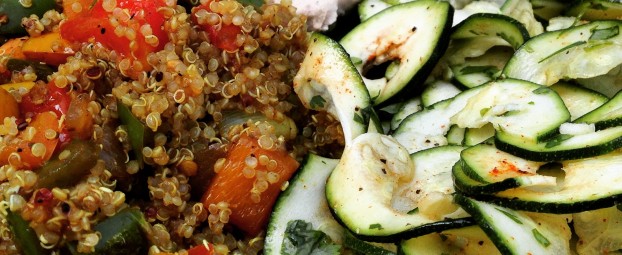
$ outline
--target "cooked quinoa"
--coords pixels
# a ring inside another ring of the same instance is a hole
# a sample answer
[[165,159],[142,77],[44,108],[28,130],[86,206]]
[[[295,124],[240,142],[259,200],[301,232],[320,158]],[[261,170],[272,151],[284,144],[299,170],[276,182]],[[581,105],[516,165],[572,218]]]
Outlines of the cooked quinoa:
[[[187,254],[187,248],[207,242],[213,244],[217,254],[256,254],[262,251],[264,231],[253,237],[243,234],[228,222],[232,211],[227,202],[205,205],[201,201],[201,194],[212,176],[224,167],[226,151],[243,135],[255,136],[260,147],[267,150],[287,150],[289,155],[299,161],[309,152],[336,157],[345,141],[339,122],[329,114],[304,109],[293,91],[292,80],[304,56],[307,36],[305,16],[298,16],[288,1],[278,4],[267,4],[260,7],[246,6],[231,0],[209,2],[210,11],[200,10],[193,14],[173,0],[166,0],[166,6],[157,10],[165,17],[164,29],[169,39],[162,50],[147,54],[147,65],[93,42],[82,44],[71,57],[46,79],[38,79],[32,67],[13,72],[1,83],[36,82],[31,89],[20,88],[9,91],[18,103],[27,95],[35,102],[43,102],[48,83],[71,91],[71,104],[67,113],[56,117],[60,124],[67,123],[87,128],[78,134],[91,144],[97,160],[89,165],[88,172],[73,184],[41,189],[41,173],[37,169],[25,170],[18,154],[10,156],[7,164],[0,166],[0,209],[20,214],[35,231],[42,246],[60,255],[71,242],[79,252],[92,252],[102,235],[93,229],[95,225],[127,208],[139,208],[148,223],[150,247],[148,253],[171,252]],[[249,155],[244,161],[244,177],[254,180],[251,198],[255,203],[262,203],[261,194],[269,185],[282,181],[283,177],[272,171],[278,162],[265,155]],[[102,5],[119,24],[113,33],[131,39],[143,36],[147,43],[158,43],[147,26],[135,31],[116,0],[103,0]],[[22,21],[31,37],[58,30],[66,16],[60,8]],[[235,24],[243,31],[234,40],[237,50],[223,50],[211,43],[209,36],[199,25]],[[12,142],[30,137],[25,132],[37,132],[26,127],[32,116],[24,116],[24,123],[13,117],[7,117],[0,124],[0,150]],[[126,106],[145,128],[144,147],[139,151],[132,149],[132,127],[123,123],[120,110]],[[0,254],[17,254],[17,248],[5,217],[0,222]],[[60,160],[76,156],[68,145],[55,153]],[[31,144],[32,155],[43,156],[47,152],[44,144]],[[57,138],[62,134],[50,129],[45,131],[45,137]],[[80,12],[86,8],[77,2],[70,6],[73,12]],[[8,58],[1,56],[0,69],[6,68]],[[268,171],[255,171],[259,165]]]

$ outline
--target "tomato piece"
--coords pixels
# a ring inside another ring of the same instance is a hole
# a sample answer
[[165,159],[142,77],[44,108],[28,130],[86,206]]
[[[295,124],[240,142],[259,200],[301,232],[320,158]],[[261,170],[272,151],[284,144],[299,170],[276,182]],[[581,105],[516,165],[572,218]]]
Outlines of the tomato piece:
[[[114,51],[133,62],[137,61],[141,63],[140,68],[132,64],[129,75],[148,70],[150,67],[147,62],[147,54],[161,50],[168,41],[168,37],[164,29],[165,18],[157,9],[167,6],[164,0],[117,0],[117,7],[127,11],[127,15],[123,14],[115,16],[114,11],[108,12],[103,6],[103,1],[92,2],[86,6],[93,6],[89,8],[85,7],[84,1],[74,1],[70,4],[82,4],[83,10],[78,13],[72,12],[60,28],[61,37],[66,40],[74,42],[99,42],[105,47]],[[142,32],[145,25],[157,39],[148,39]],[[117,24],[113,24],[111,20],[114,17],[121,17],[116,19]]]
[[193,247],[188,250],[188,255],[210,255],[214,254],[214,249],[212,244],[208,243],[203,245],[198,245]]
[[48,111],[53,111],[59,116],[66,114],[71,103],[71,98],[66,89],[57,87],[53,82],[49,82],[46,87],[35,86],[25,95],[22,98],[20,105],[20,112],[25,116]]
[[[272,208],[281,190],[283,183],[289,180],[300,164],[284,150],[268,150],[260,147],[257,139],[244,134],[227,152],[225,163],[215,175],[202,199],[204,205],[207,209],[210,204],[217,204],[221,202],[227,202],[232,212],[229,218],[231,223],[250,235],[257,235],[266,224]],[[278,180],[271,182],[263,182],[269,186],[259,194],[259,201],[254,200],[252,191],[261,171],[267,174],[269,165],[256,164],[254,177],[245,177],[246,158],[252,155],[258,158],[264,155],[270,159],[276,161],[276,165],[269,171],[278,174]]]
[[[51,130],[55,132],[60,132],[58,116],[52,111],[37,113],[29,124],[29,126],[34,128],[36,132],[29,142],[27,139],[28,134],[23,131],[18,134],[18,138],[11,141],[0,149],[0,165],[5,165],[11,163],[19,169],[34,169],[43,165],[46,161],[50,159],[54,152],[59,141],[58,137],[48,139],[45,135],[47,130]],[[43,144],[45,151],[42,155],[34,155],[31,148],[37,144]],[[20,161],[11,158],[14,153],[19,155]]]
[[212,1],[208,1],[204,4],[193,8],[192,13],[193,21],[198,24],[203,30],[207,32],[211,43],[218,48],[222,50],[229,51],[234,51],[240,48],[236,43],[237,37],[241,32],[241,27],[231,24],[221,24],[219,27],[206,24],[200,24],[197,18],[196,13],[201,10],[205,10],[211,12],[209,5]]

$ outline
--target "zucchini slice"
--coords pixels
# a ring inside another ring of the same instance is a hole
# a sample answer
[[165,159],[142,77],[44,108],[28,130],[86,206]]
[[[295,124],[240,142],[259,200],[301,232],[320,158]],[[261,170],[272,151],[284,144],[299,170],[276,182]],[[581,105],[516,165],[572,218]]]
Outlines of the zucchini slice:
[[578,254],[618,254],[622,248],[622,240],[620,234],[622,230],[622,213],[618,206],[573,214],[573,224],[574,230],[579,239],[576,248]]
[[412,153],[429,148],[440,146],[449,144],[445,135],[453,124],[450,119],[464,108],[471,97],[476,96],[485,86],[480,86],[462,92],[453,98],[442,101],[430,106],[423,110],[410,115],[402,121],[393,134],[394,138],[407,149],[409,153]]
[[601,130],[606,128],[618,126],[622,125],[622,92],[618,92],[616,95],[607,102],[599,107],[575,120],[576,123],[584,123],[595,124],[596,130]]
[[421,98],[423,106],[427,107],[438,102],[451,98],[452,98],[462,91],[454,85],[448,82],[442,81],[434,81],[426,86],[421,94]]
[[[460,157],[456,148],[448,155],[453,155],[453,160],[444,153],[435,160],[437,167],[415,166],[407,151],[391,137],[375,133],[367,133],[356,138],[350,146],[346,148],[340,161],[329,177],[326,186],[326,194],[329,205],[338,219],[360,239],[378,242],[394,242],[401,239],[471,224],[473,222],[455,206],[447,196],[453,192],[449,168]],[[444,219],[451,216],[456,219]]]
[[486,142],[487,141],[495,135],[495,130],[493,125],[489,123],[479,128],[469,128],[465,129],[464,138],[464,145],[467,146],[471,146]]
[[326,158],[312,154],[308,154],[302,167],[296,175],[289,181],[290,183],[286,190],[280,194],[276,202],[268,224],[264,247],[265,254],[281,254],[281,250],[288,222],[295,220],[303,220],[311,224],[313,228],[324,232],[334,241],[338,243],[343,243],[343,228],[333,217],[328,206],[324,192],[326,180],[337,164],[339,160]]
[[498,182],[492,183],[483,183],[473,179],[467,175],[464,171],[464,163],[460,161],[453,165],[452,172],[452,176],[454,181],[454,185],[456,189],[466,194],[477,195],[486,194],[490,194],[520,186],[515,179],[509,179]]
[[555,190],[536,190],[525,188],[518,188],[502,191],[484,198],[491,203],[510,208],[537,212],[560,213],[572,213],[603,208],[612,206],[621,201],[622,197],[622,186],[618,184],[622,183],[622,171],[619,171],[622,166],[622,151],[619,150],[608,154],[584,159],[561,162],[564,175],[563,179]]
[[529,141],[543,141],[557,133],[559,126],[569,120],[570,114],[557,94],[548,88],[530,82],[512,79],[506,79],[488,83],[462,92],[453,98],[435,104],[424,110],[411,115],[403,121],[393,135],[410,153],[418,151],[423,149],[448,144],[445,135],[453,123],[462,128],[479,128],[491,122],[496,131],[496,136],[502,136],[508,144],[518,146]]
[[452,40],[469,39],[481,37],[498,37],[507,42],[511,48],[517,49],[527,40],[530,38],[529,34],[525,27],[517,20],[508,16],[500,14],[488,13],[478,13],[470,16],[462,22],[454,27],[450,37]]
[[605,74],[622,63],[622,35],[620,31],[622,21],[594,21],[590,23],[561,30],[544,33],[529,40],[520,48],[508,62],[503,71],[505,77],[527,80],[536,83],[549,86],[557,82],[561,79],[590,78]]
[[511,136],[498,132],[495,137],[495,144],[497,148],[517,156],[530,160],[548,162],[586,158],[600,155],[608,153],[622,147],[622,126],[619,126],[580,135],[558,135],[546,141],[540,142],[528,141],[515,136]]
[[502,254],[549,254],[553,255],[562,254],[571,254],[569,241],[571,236],[570,227],[568,226],[566,217],[555,215],[535,214],[516,211],[473,199],[458,194],[454,197],[458,203],[475,218],[479,225],[493,242]]
[[423,108],[422,100],[418,95],[412,98],[403,102],[397,111],[393,115],[391,121],[391,130],[395,130],[405,118],[414,113],[421,111]]
[[622,16],[622,4],[620,1],[612,0],[576,0],[567,10],[565,14],[568,16],[577,16],[585,20],[603,20],[620,19]]
[[465,141],[465,135],[466,129],[458,127],[457,125],[452,125],[448,131],[446,136],[448,144],[451,145],[463,145]]
[[504,79],[479,86],[480,90],[476,95],[470,98],[464,108],[451,118],[452,123],[464,128],[479,128],[491,122],[496,131],[496,136],[512,137],[517,140],[542,141],[557,133],[559,126],[570,119],[569,113],[560,97],[553,91],[546,87],[525,81],[510,79]]
[[530,0],[532,5],[534,14],[537,19],[544,20],[549,20],[552,18],[560,16],[564,11],[568,5],[562,0]]
[[528,187],[531,189],[537,189],[556,188],[557,184],[556,178],[551,176],[546,176],[537,174],[538,169],[545,163],[539,162],[529,161],[499,150],[491,145],[480,144],[465,149],[461,154],[461,161],[463,164],[463,169],[464,173],[474,180],[483,183],[497,183],[511,179],[517,185],[513,187]]
[[483,254],[490,255],[501,254],[483,230],[478,226],[468,226],[468,227],[446,230],[439,233],[433,233],[426,235],[402,241],[400,244],[400,254],[409,255],[437,255],[441,254],[454,255],[476,255]]
[[[380,12],[361,23],[341,39],[341,43],[354,61],[357,69],[362,75],[368,90],[376,105],[381,104],[401,92],[407,94],[418,86],[423,83],[447,48],[449,32],[452,22],[453,9],[448,2],[432,0],[420,0],[401,4],[395,5]],[[368,70],[384,63],[390,63],[382,78],[365,78]]]
[[606,103],[609,99],[604,95],[593,90],[589,89],[567,82],[559,82],[549,87],[553,90],[560,96],[569,111],[571,116],[571,120],[574,120],[595,109]]
[[486,83],[496,79],[500,76],[502,70],[507,62],[512,56],[514,52],[510,47],[494,46],[486,51],[483,55],[471,58],[466,58],[463,63],[450,66],[451,69],[454,76],[453,79],[461,85],[468,88],[472,88]]
[[341,122],[346,143],[347,144],[357,136],[366,132],[372,115],[371,99],[361,77],[351,61],[348,55],[337,42],[319,33],[314,33],[310,36],[307,52],[298,72],[294,78],[294,89],[303,104],[310,109],[327,111]]

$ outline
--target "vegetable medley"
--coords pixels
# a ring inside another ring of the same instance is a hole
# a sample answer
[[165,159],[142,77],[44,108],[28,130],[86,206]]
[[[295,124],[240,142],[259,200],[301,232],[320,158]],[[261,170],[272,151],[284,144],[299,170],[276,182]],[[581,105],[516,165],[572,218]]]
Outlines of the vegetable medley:
[[622,250],[618,229],[622,228],[622,213],[618,206],[622,192],[621,120],[622,2],[606,0],[497,0],[467,1],[417,0],[365,0],[347,18],[326,34],[308,31],[307,21],[288,0],[278,4],[260,1],[209,0],[194,1],[158,0],[9,0],[0,2],[0,254],[397,254],[607,254]]

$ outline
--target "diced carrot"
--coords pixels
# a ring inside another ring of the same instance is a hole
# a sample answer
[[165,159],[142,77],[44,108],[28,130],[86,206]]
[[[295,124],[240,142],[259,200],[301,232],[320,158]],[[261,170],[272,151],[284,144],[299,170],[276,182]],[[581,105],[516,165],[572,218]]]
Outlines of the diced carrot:
[[0,102],[2,102],[2,106],[0,108],[0,124],[7,117],[18,117],[19,115],[19,107],[17,102],[13,96],[7,91],[4,89],[0,89]]
[[[35,116],[29,124],[29,126],[34,128],[36,132],[29,142],[26,138],[28,136],[27,132],[21,131],[18,136],[21,139],[16,139],[0,149],[0,165],[5,165],[11,162],[19,169],[34,169],[43,165],[46,161],[50,159],[54,152],[59,140],[57,135],[51,139],[46,138],[46,134],[49,130],[53,131],[57,134],[60,132],[58,116],[53,112],[49,111],[47,112],[43,112]],[[44,154],[36,156],[32,154],[32,147],[40,143],[46,148]],[[11,160],[12,155],[19,155],[20,160],[18,161]]]
[[23,53],[27,59],[44,62],[50,65],[57,66],[66,62],[67,57],[74,55],[75,53],[71,46],[70,42],[61,38],[60,32],[52,32],[36,37],[31,37],[24,42],[22,49]]
[[[210,204],[217,204],[220,202],[227,202],[232,212],[229,218],[229,222],[248,234],[253,235],[257,235],[266,224],[272,208],[281,190],[282,185],[289,179],[299,166],[299,163],[284,150],[267,150],[260,147],[257,139],[243,134],[238,141],[228,150],[223,167],[217,172],[213,180],[211,181],[207,191],[202,198],[202,202],[207,209]],[[267,156],[270,159],[276,161],[276,168],[270,171],[278,174],[278,181],[271,183],[268,182],[268,186],[266,190],[260,193],[258,202],[252,198],[252,191],[260,171],[268,172],[267,166],[258,163],[255,169],[255,176],[250,178],[245,176],[243,171],[246,166],[246,157],[253,156],[258,158],[263,155]]]

